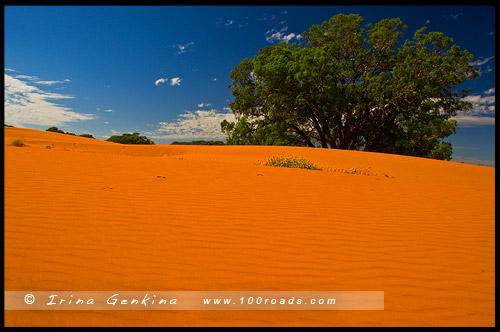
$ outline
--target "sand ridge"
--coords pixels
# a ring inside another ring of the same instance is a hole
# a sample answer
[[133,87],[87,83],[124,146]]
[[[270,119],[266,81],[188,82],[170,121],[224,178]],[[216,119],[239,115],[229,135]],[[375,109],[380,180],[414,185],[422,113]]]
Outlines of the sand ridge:
[[[234,290],[385,291],[384,311],[268,311],[219,311],[57,312],[5,311],[5,326],[494,326],[495,277],[494,168],[428,159],[364,152],[287,147],[237,146],[128,146],[99,140],[30,129],[5,127],[5,290],[189,290],[212,291]],[[262,166],[267,157],[277,154],[301,156],[328,168],[370,167],[373,176]],[[16,138],[24,138],[27,145],[21,148],[7,145]]]

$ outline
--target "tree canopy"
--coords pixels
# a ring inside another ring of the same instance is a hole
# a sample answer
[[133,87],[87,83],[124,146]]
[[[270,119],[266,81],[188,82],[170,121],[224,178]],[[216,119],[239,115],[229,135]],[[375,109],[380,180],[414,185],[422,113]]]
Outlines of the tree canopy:
[[121,135],[114,135],[108,138],[107,141],[109,141],[122,144],[155,144],[154,141],[153,141],[149,139],[145,136],[140,136],[139,132],[135,132],[133,133],[125,133]]
[[299,44],[281,43],[261,49],[253,59],[246,58],[231,72],[233,101],[229,104],[238,122],[222,121],[221,126],[228,144],[281,145],[350,149],[450,160],[452,152],[451,144],[442,140],[456,132],[457,122],[451,119],[457,112],[471,110],[472,104],[462,100],[471,90],[454,91],[465,80],[478,78],[478,69],[470,65],[474,55],[454,44],[454,40],[438,32],[427,32],[424,26],[409,39],[401,41],[407,28],[399,18],[384,19],[377,23],[363,25],[363,18],[356,14],[339,14],[318,25],[314,25],[301,35],[305,40]]

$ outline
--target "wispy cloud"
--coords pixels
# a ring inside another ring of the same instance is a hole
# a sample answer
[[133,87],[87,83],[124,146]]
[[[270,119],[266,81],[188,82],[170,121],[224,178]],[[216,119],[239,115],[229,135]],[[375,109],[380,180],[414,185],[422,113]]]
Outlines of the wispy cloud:
[[194,42],[189,42],[188,44],[182,45],[178,44],[174,45],[174,47],[179,49],[179,51],[175,53],[177,54],[182,54],[192,50],[193,49],[189,48],[195,44]]
[[65,81],[37,81],[33,83],[37,84],[48,85],[57,84],[66,83],[71,81],[68,79],[63,80]]
[[479,165],[491,167],[495,167],[495,160],[486,160],[470,157],[465,158],[463,157],[457,156],[453,156],[451,161],[454,162],[459,162],[463,163]]
[[201,104],[196,105],[201,108],[204,107],[208,107],[213,105],[209,103],[199,103]]
[[231,19],[230,19],[226,21],[224,25],[227,26],[229,26],[235,23],[236,23],[236,21]]
[[114,110],[110,109],[105,109],[104,112],[111,113],[109,112],[114,112]]
[[16,77],[14,78],[21,79],[34,80],[38,80],[38,77],[37,76],[21,75],[17,75],[13,77]]
[[425,21],[425,25],[429,24],[431,21],[429,19]]
[[37,76],[23,75],[16,75],[15,78],[23,80],[28,80],[35,84],[49,85],[66,83],[70,82],[69,78],[62,81],[41,81]]
[[187,111],[179,116],[176,122],[160,122],[159,125],[161,127],[149,135],[154,138],[161,139],[222,139],[226,137],[221,131],[220,125],[223,120],[227,120],[234,123],[236,120],[233,113],[221,113],[214,109],[206,110]]
[[451,14],[447,16],[445,16],[447,19],[452,20],[458,20],[458,18],[462,15],[464,14],[461,12],[456,14]]
[[[27,124],[38,125],[49,125],[58,126],[63,125],[68,122],[74,122],[95,119],[96,115],[77,113],[70,108],[51,101],[49,100],[56,100],[69,99],[74,98],[71,96],[45,91],[33,85],[37,83],[33,80],[38,80],[35,76],[19,75],[14,77],[4,73],[4,108],[5,122],[15,126],[21,127]],[[22,79],[25,79],[31,82],[22,81]]]
[[260,18],[257,19],[260,21],[264,21],[262,22],[268,21],[272,21],[276,19],[276,16],[272,14],[270,15],[266,14],[262,14],[264,15]]
[[492,57],[481,57],[477,60],[469,62],[470,65],[473,66],[481,66],[489,62],[489,61],[494,59],[494,56],[490,56]]
[[181,83],[182,79],[178,77],[174,77],[169,80],[168,78],[162,78],[158,79],[155,81],[155,85],[159,86],[161,84],[165,83],[171,86],[180,86],[180,81]]
[[463,127],[468,127],[490,125],[495,125],[495,88],[490,88],[492,89],[485,90],[482,94],[470,95],[462,99],[471,103],[472,103],[473,107],[471,111],[463,113],[458,114],[454,119],[458,121],[458,126]]
[[470,62],[468,63],[472,66],[478,66],[479,68],[479,74],[481,77],[484,73],[485,74],[489,73],[495,70],[487,63],[495,58],[496,57],[492,56],[490,57],[481,57],[478,59]]

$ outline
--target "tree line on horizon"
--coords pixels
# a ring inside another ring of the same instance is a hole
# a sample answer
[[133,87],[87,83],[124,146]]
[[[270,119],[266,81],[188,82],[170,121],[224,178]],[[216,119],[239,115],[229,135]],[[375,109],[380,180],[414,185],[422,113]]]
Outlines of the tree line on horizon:
[[467,80],[478,78],[479,69],[470,65],[474,55],[454,44],[454,40],[440,32],[426,32],[426,26],[417,31],[411,39],[400,41],[408,27],[398,18],[384,19],[377,23],[363,25],[363,18],[356,14],[339,14],[318,25],[314,25],[302,35],[304,42],[289,44],[285,42],[263,48],[251,59],[246,58],[230,73],[232,94],[235,98],[229,105],[236,118],[236,122],[223,121],[220,126],[228,144],[249,145],[281,145],[356,150],[397,154],[446,160],[451,160],[453,146],[442,139],[456,133],[457,121],[452,119],[459,112],[472,110],[472,103],[461,100],[472,90],[455,91],[456,87]]
[[83,137],[92,138],[94,139],[93,135],[89,134],[84,134],[76,135],[75,133],[67,132],[64,131],[57,128],[57,127],[54,126],[47,129],[45,130],[51,132],[59,133],[76,136]]
[[[121,135],[113,135],[106,140],[107,141],[123,144],[148,144],[153,145],[156,143],[145,136],[141,136],[137,131],[133,133],[125,133]],[[179,141],[175,141],[169,144],[174,145],[225,145],[225,142],[221,141],[213,140],[205,141],[207,140],[195,140],[193,141],[185,141],[187,142]],[[59,133],[77,136],[84,137],[95,138],[90,134],[85,134],[77,135],[73,133],[63,131],[54,126],[46,129],[46,131]],[[6,125],[5,126],[11,127],[13,126]]]
[[185,141],[187,142],[179,141],[174,141],[171,143],[169,144],[174,145],[225,145],[226,143],[222,141],[216,140],[208,140],[210,141],[202,140],[195,140],[193,141]]

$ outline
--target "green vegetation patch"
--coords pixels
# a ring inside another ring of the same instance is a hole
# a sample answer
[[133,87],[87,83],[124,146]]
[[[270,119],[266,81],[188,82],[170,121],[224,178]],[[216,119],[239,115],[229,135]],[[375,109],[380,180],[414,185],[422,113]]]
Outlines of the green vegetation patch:
[[291,156],[286,156],[281,155],[277,156],[272,156],[268,158],[264,164],[266,166],[280,167],[295,168],[307,169],[312,170],[323,170],[321,167],[310,161],[306,159],[301,157]]
[[336,168],[328,169],[328,171],[336,172],[340,172],[348,174],[363,175],[372,176],[377,175],[370,171],[370,168],[372,167],[355,167],[351,168],[347,168],[349,169],[343,168]]

